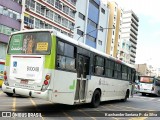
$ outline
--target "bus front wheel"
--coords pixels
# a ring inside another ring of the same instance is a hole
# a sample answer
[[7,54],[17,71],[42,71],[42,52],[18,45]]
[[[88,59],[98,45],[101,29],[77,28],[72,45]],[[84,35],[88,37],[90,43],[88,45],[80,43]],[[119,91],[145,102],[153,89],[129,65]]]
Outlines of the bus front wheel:
[[93,94],[91,103],[91,107],[95,107],[94,108],[98,107],[100,103],[100,99],[101,95],[99,90],[95,90],[94,94]]
[[13,95],[13,93],[5,93],[10,97],[14,96]]

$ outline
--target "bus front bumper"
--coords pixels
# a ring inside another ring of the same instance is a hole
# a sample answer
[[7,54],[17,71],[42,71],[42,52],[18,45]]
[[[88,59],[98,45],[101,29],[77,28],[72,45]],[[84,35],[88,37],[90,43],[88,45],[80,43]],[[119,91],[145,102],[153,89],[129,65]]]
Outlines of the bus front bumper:
[[27,96],[41,98],[47,100],[49,100],[49,92],[53,92],[52,91],[48,90],[43,91],[45,92],[32,90],[26,89],[18,88],[7,86],[4,84],[2,86],[2,91],[5,93],[13,93],[18,95]]

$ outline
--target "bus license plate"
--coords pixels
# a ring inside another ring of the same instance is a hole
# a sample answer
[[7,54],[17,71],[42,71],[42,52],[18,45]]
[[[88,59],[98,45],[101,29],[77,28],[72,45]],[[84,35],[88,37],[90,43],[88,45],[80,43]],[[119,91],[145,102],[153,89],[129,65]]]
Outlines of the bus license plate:
[[28,84],[28,80],[21,80],[21,82],[19,83],[24,84]]

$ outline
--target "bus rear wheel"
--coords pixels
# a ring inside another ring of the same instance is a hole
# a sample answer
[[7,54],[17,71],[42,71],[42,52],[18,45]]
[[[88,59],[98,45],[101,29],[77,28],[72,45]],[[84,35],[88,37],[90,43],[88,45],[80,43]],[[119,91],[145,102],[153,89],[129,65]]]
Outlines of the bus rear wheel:
[[100,104],[100,99],[101,95],[99,90],[95,90],[94,94],[93,94],[91,103],[91,107],[95,108],[99,106]]
[[10,97],[14,96],[13,95],[13,93],[5,93]]

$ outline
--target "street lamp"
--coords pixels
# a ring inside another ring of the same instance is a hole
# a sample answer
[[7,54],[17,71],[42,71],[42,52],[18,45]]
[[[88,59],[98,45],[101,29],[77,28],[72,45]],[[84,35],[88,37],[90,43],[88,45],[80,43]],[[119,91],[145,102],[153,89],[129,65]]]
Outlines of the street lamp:
[[78,41],[81,37],[85,37],[84,36],[97,30],[101,30],[108,29],[115,29],[115,26],[112,27],[114,28],[105,28],[95,29],[87,33],[80,36],[77,40]]

